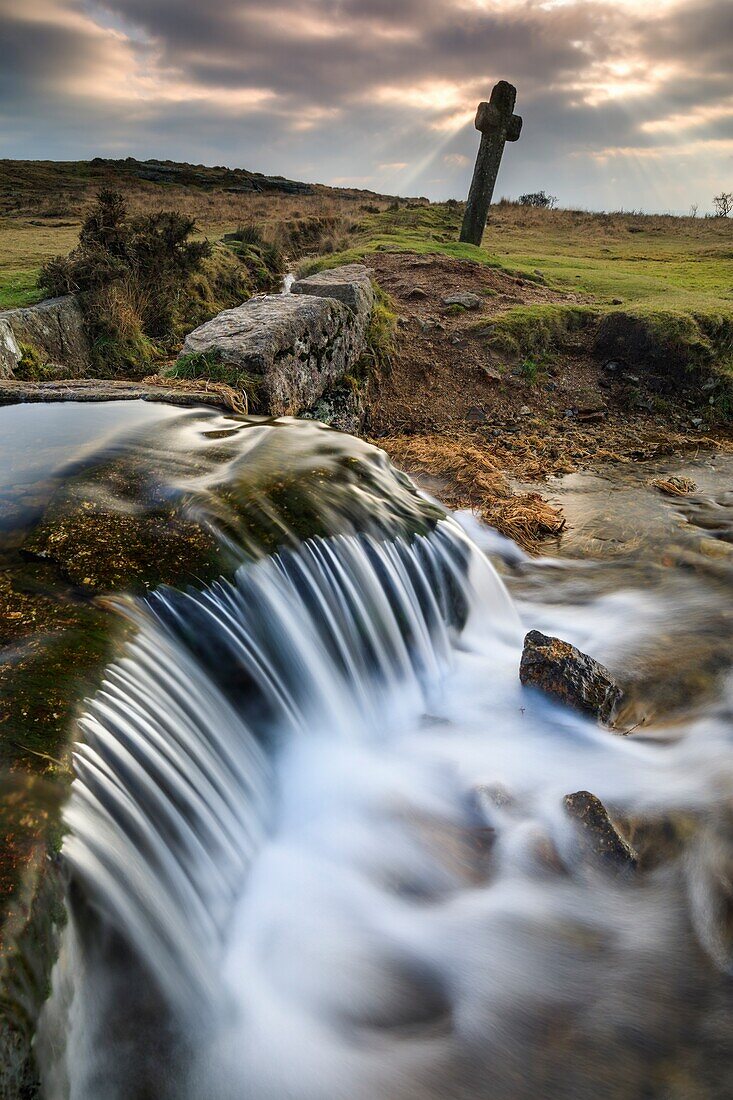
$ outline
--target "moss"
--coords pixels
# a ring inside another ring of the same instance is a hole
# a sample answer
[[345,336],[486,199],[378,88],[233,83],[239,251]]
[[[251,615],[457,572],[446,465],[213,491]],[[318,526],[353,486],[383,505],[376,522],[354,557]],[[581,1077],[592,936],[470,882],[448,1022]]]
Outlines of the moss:
[[544,303],[516,307],[494,318],[489,326],[484,325],[479,331],[485,336],[490,347],[498,353],[514,358],[526,357],[530,359],[559,350],[570,335],[587,328],[597,319],[597,311],[590,307],[561,303]]
[[119,323],[112,313],[97,313],[92,320],[92,309],[87,304],[86,311],[87,327],[91,348],[91,367],[89,373],[92,377],[138,379],[151,372],[164,355],[164,350],[143,334],[139,326],[135,324]]
[[373,280],[374,294],[374,303],[366,338],[366,351],[361,363],[367,367],[374,366],[383,369],[389,369],[395,351],[397,315],[391,297]]
[[181,298],[175,320],[175,333],[180,339],[194,328],[204,323],[223,310],[239,305],[261,287],[248,268],[230,249],[220,245],[213,248],[211,254],[202,262],[201,269],[188,279],[185,293]]
[[15,377],[22,380],[31,381],[42,381],[54,376],[54,370],[50,367],[42,353],[31,343],[19,342],[18,346],[21,353],[21,357],[14,371]]
[[240,239],[238,234],[228,234],[223,239],[224,249],[238,260],[241,267],[247,274],[250,290],[244,297],[248,297],[253,293],[273,290],[278,288],[285,263],[282,251],[275,243]]

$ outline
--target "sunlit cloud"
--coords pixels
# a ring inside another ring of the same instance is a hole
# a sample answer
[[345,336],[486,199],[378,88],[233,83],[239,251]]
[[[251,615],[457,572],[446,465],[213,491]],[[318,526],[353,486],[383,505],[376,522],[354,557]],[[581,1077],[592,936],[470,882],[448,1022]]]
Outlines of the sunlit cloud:
[[[655,204],[667,185],[670,194],[700,197],[695,157],[705,156],[705,178],[729,187],[733,102],[729,85],[733,62],[733,4],[728,0],[420,0],[171,0],[0,0],[0,37],[5,49],[0,75],[0,135],[5,155],[67,158],[122,153],[228,163],[304,178],[306,166],[314,179],[444,197],[466,193],[478,140],[473,124],[476,106],[500,77],[518,84],[518,109],[525,123],[521,140],[504,156],[499,186],[505,194],[545,187],[565,202],[593,205],[613,190]],[[640,169],[654,164],[654,181]]]
[[579,93],[578,100],[592,107],[598,107],[609,101],[651,97],[677,74],[676,66],[670,63],[651,65],[643,58],[636,58],[632,60],[602,62],[592,65],[579,81],[568,84],[570,91]]
[[733,120],[733,97],[720,104],[714,105],[694,106],[683,112],[678,112],[659,118],[648,120],[641,123],[640,129],[649,134],[674,132],[684,136],[687,131],[709,125],[723,119]]

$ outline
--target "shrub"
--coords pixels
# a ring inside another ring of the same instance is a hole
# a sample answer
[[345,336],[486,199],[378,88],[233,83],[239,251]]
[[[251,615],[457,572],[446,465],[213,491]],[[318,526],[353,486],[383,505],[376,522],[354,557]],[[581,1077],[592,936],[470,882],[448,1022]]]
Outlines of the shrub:
[[520,205],[538,208],[554,209],[556,207],[558,200],[556,196],[548,195],[544,190],[533,193],[527,193],[520,196],[518,200]]
[[716,217],[729,217],[733,212],[733,192],[722,192],[713,199],[714,212]]
[[170,210],[130,217],[123,198],[118,192],[100,191],[81,228],[78,246],[67,257],[56,257],[42,267],[38,285],[53,296],[77,292],[84,313],[97,366],[109,373],[129,373],[131,369],[143,367],[153,352],[152,340],[171,341],[174,337],[181,304],[187,297],[189,282],[212,252],[208,241],[191,240],[196,225],[193,219]]

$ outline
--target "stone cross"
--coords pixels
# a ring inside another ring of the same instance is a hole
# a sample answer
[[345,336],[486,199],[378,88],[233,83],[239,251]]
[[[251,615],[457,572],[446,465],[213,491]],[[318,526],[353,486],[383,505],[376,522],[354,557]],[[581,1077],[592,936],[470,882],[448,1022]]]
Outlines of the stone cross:
[[522,118],[513,113],[516,100],[516,88],[504,80],[495,85],[489,102],[479,103],[474,126],[482,135],[459,240],[479,246],[481,242],[506,141],[518,141],[522,127]]

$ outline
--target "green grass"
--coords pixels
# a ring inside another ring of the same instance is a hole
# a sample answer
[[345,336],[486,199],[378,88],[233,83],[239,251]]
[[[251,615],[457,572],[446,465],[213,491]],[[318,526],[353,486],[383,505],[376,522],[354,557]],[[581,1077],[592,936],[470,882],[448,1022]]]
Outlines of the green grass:
[[38,269],[16,270],[3,270],[3,263],[0,257],[0,309],[6,309],[17,308],[33,304],[42,299],[43,295],[36,285]]
[[34,225],[31,221],[2,218],[0,222],[0,309],[15,308],[31,304],[44,297],[35,284],[41,264],[58,254],[67,252],[77,244],[79,224]]
[[488,345],[498,353],[527,363],[560,350],[570,335],[580,329],[598,330],[595,351],[640,365],[648,363],[671,373],[693,371],[719,376],[714,406],[727,407],[733,396],[733,219],[699,219],[629,214],[596,214],[579,211],[535,211],[502,202],[493,208],[481,248],[458,242],[462,209],[454,204],[404,206],[366,217],[347,252],[319,257],[302,265],[310,271],[361,260],[368,263],[370,255],[379,252],[433,253],[482,264],[538,282],[573,297],[570,301],[517,306],[495,316],[485,328]]
[[456,259],[476,262],[495,267],[506,266],[482,248],[459,242],[460,217],[452,207],[441,204],[432,206],[406,207],[365,216],[354,238],[354,245],[345,251],[329,254],[304,262],[299,269],[305,274],[344,263],[359,262],[373,252],[411,252],[417,254],[430,254],[439,253]]
[[459,242],[460,208],[447,204],[404,208],[366,217],[352,247],[345,252],[321,257],[304,265],[311,271],[344,262],[355,262],[379,251],[406,251],[418,254],[435,253],[488,265],[567,292],[572,291],[605,306],[620,298],[623,305],[662,304],[667,308],[733,309],[733,219],[698,219],[618,214],[610,215],[568,211],[530,211],[510,205],[494,206],[481,248]]

